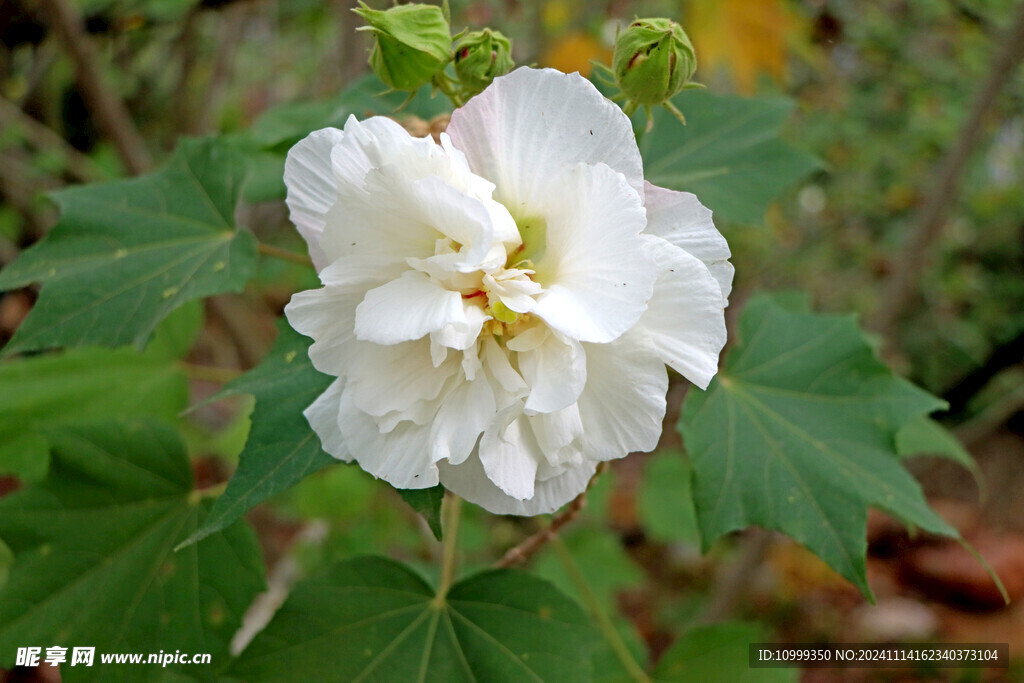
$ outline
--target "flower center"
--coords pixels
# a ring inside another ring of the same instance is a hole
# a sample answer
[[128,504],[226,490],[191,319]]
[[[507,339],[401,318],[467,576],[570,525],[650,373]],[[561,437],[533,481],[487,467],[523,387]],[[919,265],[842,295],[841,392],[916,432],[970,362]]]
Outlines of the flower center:
[[506,267],[515,268],[527,260],[532,264],[540,262],[546,250],[546,240],[547,224],[545,219],[538,217],[530,217],[516,220],[516,225],[523,243],[509,255]]

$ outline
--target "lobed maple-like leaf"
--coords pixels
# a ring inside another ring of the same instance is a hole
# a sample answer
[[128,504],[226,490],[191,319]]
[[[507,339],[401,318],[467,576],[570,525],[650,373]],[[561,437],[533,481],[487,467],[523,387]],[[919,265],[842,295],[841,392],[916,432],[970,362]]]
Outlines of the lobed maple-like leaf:
[[750,300],[739,321],[738,340],[708,392],[691,391],[684,402],[680,424],[693,469],[693,495],[704,548],[723,534],[752,525],[779,530],[796,539],[870,596],[865,573],[867,508],[878,507],[911,524],[934,533],[955,537],[959,534],[929,507],[918,484],[903,466],[895,444],[898,432],[908,423],[943,407],[945,403],[893,374],[877,357],[851,316],[821,315],[785,308],[766,295]]
[[185,302],[228,291],[240,291],[253,274],[257,255],[256,241],[251,234],[235,227],[234,211],[246,174],[245,161],[238,152],[213,140],[187,140],[181,143],[164,169],[141,177],[67,189],[52,194],[62,213],[59,222],[45,238],[0,272],[0,291],[40,282],[44,284],[34,307],[4,350],[5,354],[64,346],[100,345],[113,347],[131,344],[143,349],[159,321]]

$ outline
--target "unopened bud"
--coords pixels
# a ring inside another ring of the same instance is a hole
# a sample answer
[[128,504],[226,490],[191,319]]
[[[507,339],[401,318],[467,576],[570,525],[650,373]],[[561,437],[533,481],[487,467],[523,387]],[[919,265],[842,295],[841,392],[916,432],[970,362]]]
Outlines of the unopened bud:
[[485,29],[468,33],[459,40],[454,49],[454,66],[456,74],[466,91],[470,94],[479,93],[489,85],[494,78],[507,74],[515,67],[511,54],[511,42],[499,32]]
[[444,69],[451,57],[451,39],[448,21],[440,7],[421,4],[399,5],[383,11],[371,9],[362,2],[361,7],[352,9],[370,24],[358,30],[370,30],[375,34],[376,42],[369,59],[370,66],[380,79],[394,90],[414,91],[431,81],[433,77]]
[[640,105],[647,107],[664,104],[674,109],[668,101],[674,96],[687,87],[696,69],[696,56],[691,42],[679,24],[664,18],[637,19],[617,37],[614,51],[612,68],[616,82],[627,98],[626,112],[631,113]]

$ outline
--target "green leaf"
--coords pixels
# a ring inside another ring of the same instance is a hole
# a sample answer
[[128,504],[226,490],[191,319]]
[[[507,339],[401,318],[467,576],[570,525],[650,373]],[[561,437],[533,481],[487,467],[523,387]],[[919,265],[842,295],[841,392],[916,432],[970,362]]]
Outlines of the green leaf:
[[895,445],[896,435],[906,423],[944,407],[943,402],[897,377],[877,359],[851,316],[832,316],[786,310],[765,296],[752,299],[741,316],[737,341],[719,375],[706,392],[690,391],[684,403],[680,424],[694,471],[694,502],[705,548],[721,535],[753,524],[779,530],[799,541],[870,597],[865,570],[867,509],[873,505],[930,532],[956,537],[958,533],[929,508],[917,483],[900,463]]
[[763,629],[755,624],[733,622],[693,628],[681,636],[661,657],[651,676],[656,683],[689,683],[694,680],[703,683],[773,683],[796,682],[799,677],[799,669],[751,669],[748,664],[748,644],[766,641]]
[[424,489],[397,489],[403,500],[425,519],[432,533],[438,541],[442,540],[441,507],[445,489],[441,484],[433,487]]
[[228,384],[215,399],[240,394],[252,394],[257,400],[251,417],[252,425],[246,445],[239,457],[239,465],[222,495],[216,500],[210,515],[202,526],[181,545],[191,544],[233,523],[252,507],[293,486],[307,476],[337,461],[323,451],[319,439],[302,413],[326,389],[334,379],[316,371],[309,360],[307,348],[312,341],[294,331],[282,318],[277,324],[278,335],[273,348],[260,365]]
[[364,557],[343,562],[315,577],[299,583],[275,617],[233,664],[229,673],[252,683],[267,681],[432,681],[451,683],[462,681],[514,682],[531,681],[586,682],[591,676],[586,657],[593,633],[587,617],[578,606],[546,582],[525,573],[508,570],[489,570],[456,582],[443,601],[435,600],[435,591],[411,569],[386,558]]
[[145,355],[156,358],[163,358],[171,360],[185,358],[197,340],[202,331],[204,321],[203,302],[198,300],[194,300],[186,303],[173,311],[157,326],[156,330],[145,351]]
[[695,544],[700,540],[691,488],[691,469],[684,456],[677,452],[664,452],[655,455],[646,463],[637,500],[643,529],[652,539],[663,542],[684,541]]
[[821,162],[811,155],[793,147],[779,138],[779,130],[793,108],[793,101],[783,98],[748,98],[715,95],[706,91],[688,90],[674,98],[673,103],[686,115],[687,125],[683,126],[667,111],[659,107],[654,110],[654,126],[639,139],[646,179],[658,186],[695,193],[719,218],[739,223],[759,224],[768,205],[784,191],[809,173],[822,167]]
[[970,470],[977,478],[979,474],[977,466],[973,458],[956,437],[938,422],[930,418],[922,416],[905,424],[896,437],[897,452],[904,457],[920,455],[928,455],[945,458],[957,463]]
[[[93,646],[99,652],[200,652],[212,654],[212,666],[191,665],[180,670],[195,678],[211,679],[212,669],[225,662],[230,641],[255,594],[263,588],[263,565],[253,532],[241,523],[177,554],[171,551],[176,542],[199,526],[208,505],[193,491],[193,474],[178,434],[156,422],[88,422],[49,431],[53,459],[49,477],[43,482],[0,499],[0,536],[16,556],[7,582],[0,590],[0,667],[13,665],[17,646]],[[101,666],[98,655],[95,667],[64,667],[64,680],[151,681],[158,673],[147,667]]]
[[129,348],[116,350],[85,348],[0,362],[0,384],[4,389],[0,394],[0,473],[15,474],[29,481],[38,481],[45,475],[49,460],[48,443],[43,431],[48,426],[74,420],[108,417],[114,415],[124,418],[150,416],[174,420],[188,403],[188,386],[186,378],[173,362],[149,351],[142,355]]
[[144,347],[158,322],[186,301],[228,291],[240,291],[255,271],[256,242],[250,233],[235,229],[234,211],[246,171],[241,155],[230,148],[214,141],[189,140],[180,144],[165,169],[142,177],[63,190],[52,195],[62,211],[60,221],[46,237],[0,273],[0,291],[38,282],[44,283],[38,301],[5,350],[5,354],[53,347],[91,345]]

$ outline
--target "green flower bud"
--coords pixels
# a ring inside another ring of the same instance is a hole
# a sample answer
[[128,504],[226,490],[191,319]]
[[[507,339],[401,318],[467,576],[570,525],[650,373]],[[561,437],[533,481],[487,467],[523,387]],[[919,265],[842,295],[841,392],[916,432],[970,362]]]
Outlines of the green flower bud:
[[466,34],[459,40],[454,49],[454,66],[457,76],[468,93],[473,94],[478,93],[488,86],[494,78],[509,73],[515,66],[511,53],[511,42],[499,32],[485,29]]
[[434,76],[443,71],[451,57],[451,39],[448,21],[440,7],[430,5],[414,4],[396,6],[384,11],[374,10],[361,3],[361,7],[352,9],[370,24],[359,29],[372,31],[377,39],[369,59],[370,66],[380,79],[395,90],[414,91],[432,80]]
[[689,83],[696,69],[696,56],[691,42],[679,24],[664,18],[637,19],[616,38],[612,69],[617,84],[627,98],[625,110],[629,115],[639,106],[665,105],[674,110],[669,100],[685,88],[695,86]]

